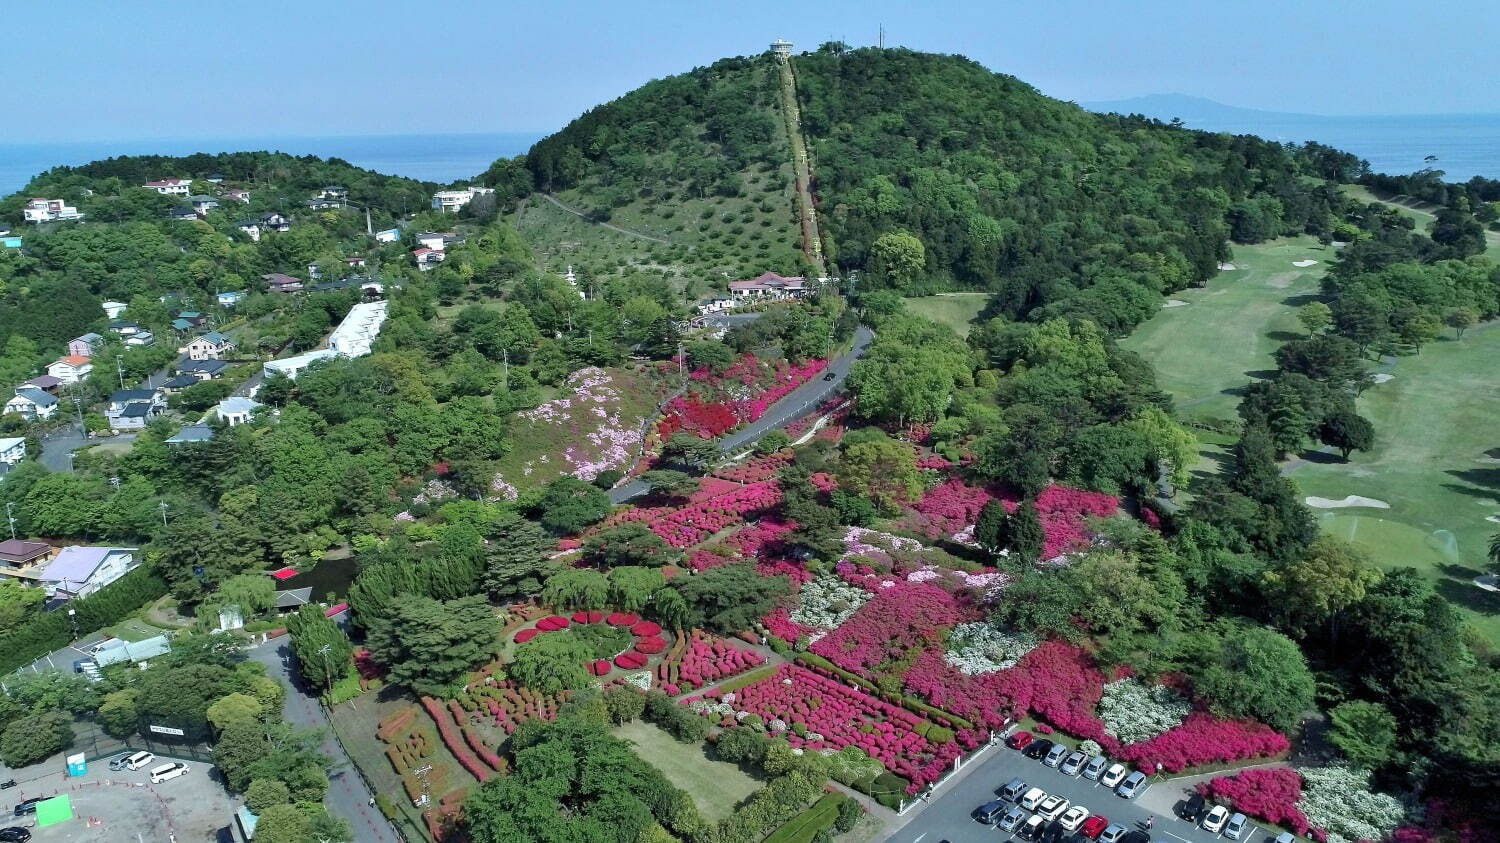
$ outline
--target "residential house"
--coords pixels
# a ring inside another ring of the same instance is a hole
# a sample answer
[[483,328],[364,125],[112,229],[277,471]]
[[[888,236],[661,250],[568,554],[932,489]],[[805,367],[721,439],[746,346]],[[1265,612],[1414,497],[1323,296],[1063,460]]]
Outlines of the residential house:
[[368,298],[377,298],[383,295],[385,286],[383,282],[367,276],[350,276],[343,278],[324,282],[308,288],[310,292],[327,292],[358,287],[361,291],[362,296]]
[[47,370],[48,374],[58,378],[64,385],[76,383],[88,377],[94,368],[89,357],[73,354],[69,354],[48,365]]
[[267,283],[268,293],[285,293],[300,292],[305,286],[300,279],[281,273],[262,274],[262,279]]
[[195,195],[189,197],[188,201],[195,212],[200,216],[204,216],[209,212],[218,209],[220,205],[219,201],[214,197],[206,195]]
[[728,284],[729,291],[732,296],[743,298],[748,297],[798,298],[804,296],[808,290],[805,279],[801,277],[784,277],[772,272],[766,272],[756,278],[749,280],[733,281]]
[[171,652],[171,639],[166,635],[160,635],[134,642],[117,640],[102,646],[92,657],[96,669],[115,664],[127,663],[139,665],[144,668],[149,661]]
[[317,198],[324,199],[329,199],[342,201],[348,198],[348,188],[338,185],[328,185],[321,188],[317,191]]
[[179,373],[191,375],[200,380],[209,380],[221,377],[231,364],[221,360],[200,360],[186,363],[179,367]]
[[141,330],[139,323],[123,320],[112,320],[108,326],[108,330],[117,335],[123,337],[128,337],[135,334]]
[[329,336],[328,343],[330,350],[344,357],[361,357],[371,353],[373,343],[378,336],[387,314],[387,301],[364,302],[354,305],[346,316]]
[[181,206],[171,209],[167,214],[167,218],[176,221],[195,221],[199,219],[198,213],[190,206]]
[[336,356],[334,351],[327,349],[321,349],[288,358],[268,361],[263,365],[263,374],[268,378],[280,375],[295,380],[298,375],[309,366],[314,363],[332,358]]
[[280,213],[273,212],[262,215],[259,219],[259,223],[262,231],[273,231],[283,233],[290,230],[291,224],[290,219]]
[[24,459],[26,455],[26,448],[25,439],[21,437],[0,438],[0,464],[14,465]]
[[137,548],[70,546],[62,549],[48,564],[41,574],[40,581],[52,597],[60,599],[70,599],[87,596],[115,581],[139,565]]
[[104,301],[102,306],[107,318],[112,321],[118,319],[121,314],[127,309],[128,305],[125,303],[114,301]]
[[245,298],[245,294],[243,291],[225,291],[216,294],[216,301],[219,306],[225,308],[232,308]]
[[26,381],[19,385],[21,387],[31,387],[55,395],[62,385],[62,381],[58,378],[50,375],[40,375]]
[[12,538],[0,542],[0,576],[15,579],[29,586],[38,584],[43,566],[54,556],[55,548],[43,542],[21,540]]
[[251,195],[247,189],[233,188],[221,190],[221,194],[227,199],[246,204],[250,203]]
[[453,233],[429,233],[416,234],[415,240],[419,246],[443,252],[447,247],[463,242],[463,238]]
[[213,429],[205,424],[184,426],[174,435],[164,440],[164,444],[170,445],[189,444],[196,444],[211,441],[214,435]]
[[33,198],[27,202],[23,209],[24,221],[38,224],[57,221],[73,221],[82,219],[84,215],[78,212],[77,208],[67,204],[67,200],[59,199]]
[[118,414],[131,404],[144,402],[152,404],[159,403],[159,397],[157,391],[150,389],[136,388],[115,391],[110,395],[107,414],[111,415]]
[[162,383],[158,388],[163,393],[167,395],[175,394],[202,381],[195,376],[190,374],[182,374],[173,377]]
[[336,210],[344,207],[344,203],[341,199],[323,198],[306,199],[305,204],[308,209],[317,211],[324,210]]
[[94,356],[103,343],[103,337],[96,333],[90,332],[72,340],[68,344],[68,354],[86,357]]
[[212,331],[195,338],[189,342],[183,350],[191,360],[221,360],[235,347],[230,339],[217,331]]
[[231,427],[251,421],[255,411],[265,405],[250,398],[234,396],[225,399],[217,404],[214,411],[217,417]]
[[144,187],[164,195],[173,196],[188,196],[191,191],[191,180],[184,178],[168,178],[160,180],[147,182]]
[[151,402],[141,402],[128,403],[119,413],[105,416],[112,430],[140,430],[145,428],[148,421],[163,410],[161,406]]
[[349,256],[344,259],[347,266],[351,268],[364,268],[367,264],[367,258],[360,256]]
[[36,388],[20,387],[4,406],[4,413],[15,413],[32,422],[51,418],[58,409],[58,398]]
[[187,332],[198,326],[193,321],[180,317],[172,319],[171,327],[178,332]]
[[154,345],[155,341],[154,335],[148,331],[138,331],[124,338],[123,344],[128,347],[146,347]]
[[475,196],[493,194],[494,190],[490,188],[469,186],[464,188],[439,191],[432,196],[432,210],[440,210],[447,213],[457,212],[467,205]]
[[235,224],[237,229],[244,233],[254,242],[259,242],[261,235],[261,228],[257,220],[242,220]]
[[375,232],[374,237],[378,243],[390,243],[399,241],[402,231],[398,228],[391,228]]
[[412,255],[418,270],[427,271],[432,269],[445,260],[447,254],[443,251],[424,247],[413,250]]

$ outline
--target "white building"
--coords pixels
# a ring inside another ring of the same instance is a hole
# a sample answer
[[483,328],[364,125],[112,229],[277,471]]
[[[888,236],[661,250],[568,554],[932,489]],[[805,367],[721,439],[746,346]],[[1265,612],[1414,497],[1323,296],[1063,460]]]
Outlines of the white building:
[[269,361],[263,365],[264,376],[268,378],[278,375],[283,375],[293,380],[312,363],[333,358],[337,355],[331,349],[321,349],[288,358]]
[[139,565],[136,559],[137,548],[68,546],[62,549],[41,574],[40,581],[52,597],[63,599],[88,596],[118,579]]
[[4,413],[15,413],[30,421],[50,419],[56,412],[58,407],[58,398],[40,389],[29,387],[19,387],[16,392],[4,405]]
[[144,186],[147,189],[154,190],[162,195],[177,196],[188,196],[191,191],[191,180],[182,178],[169,178],[161,180],[147,182]]
[[374,237],[378,243],[389,243],[399,241],[402,231],[398,228],[391,228],[375,232]]
[[58,199],[34,198],[25,205],[23,211],[25,221],[38,224],[46,222],[80,220],[84,215],[78,212],[77,208],[66,204],[66,200]]
[[192,340],[184,347],[180,351],[188,356],[190,360],[217,360],[222,359],[235,348],[234,343],[228,338],[216,331],[210,331]]
[[231,427],[251,421],[254,412],[265,405],[250,398],[232,396],[220,402],[215,408],[215,415]]
[[74,354],[70,354],[60,358],[47,366],[47,372],[60,380],[63,385],[76,383],[88,377],[94,368],[89,357]]
[[388,301],[381,300],[356,304],[331,334],[328,341],[330,350],[342,356],[351,357],[360,357],[371,353],[372,344],[378,336],[386,317]]
[[432,209],[450,213],[455,213],[467,205],[475,196],[493,194],[493,188],[475,187],[471,186],[466,188],[439,191],[432,196]]
[[127,304],[115,301],[104,301],[102,306],[107,318],[112,321],[118,319],[120,315],[127,309]]
[[16,437],[0,438],[0,463],[8,465],[14,465],[26,457],[26,446],[24,438]]

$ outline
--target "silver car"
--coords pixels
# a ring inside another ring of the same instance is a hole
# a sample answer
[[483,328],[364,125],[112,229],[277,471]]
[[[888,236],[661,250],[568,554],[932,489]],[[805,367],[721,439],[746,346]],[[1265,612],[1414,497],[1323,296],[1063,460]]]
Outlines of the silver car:
[[1014,833],[1028,816],[1026,811],[1018,807],[1013,807],[999,819],[998,824],[1000,830],[1009,833]]
[[1104,756],[1098,755],[1090,758],[1084,766],[1081,773],[1084,778],[1097,781],[1105,769],[1109,761]]
[[1042,760],[1045,765],[1054,768],[1058,767],[1069,753],[1069,748],[1065,745],[1059,743],[1053,746]]
[[1248,822],[1246,817],[1243,813],[1236,812],[1229,819],[1222,832],[1225,837],[1232,840],[1240,840],[1244,833]]
[[1116,794],[1123,798],[1133,799],[1145,791],[1148,786],[1148,779],[1141,771],[1134,771],[1116,788]]
[[1074,751],[1060,764],[1059,769],[1064,775],[1073,776],[1078,776],[1088,757],[1080,751]]

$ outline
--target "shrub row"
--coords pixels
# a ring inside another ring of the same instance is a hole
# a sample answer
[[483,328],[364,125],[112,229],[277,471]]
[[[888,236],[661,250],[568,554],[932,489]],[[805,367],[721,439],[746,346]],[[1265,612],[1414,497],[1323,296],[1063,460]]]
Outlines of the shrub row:
[[850,798],[839,793],[830,792],[821,797],[810,807],[794,817],[766,838],[764,843],[810,843],[819,832],[831,829],[839,815],[842,803]]
[[[975,724],[965,718],[908,696],[881,691],[874,683],[839,667],[821,656],[809,652],[795,653],[795,660],[816,672],[839,679],[864,690],[891,704],[898,705],[910,711],[930,717],[936,726],[946,729],[948,733],[946,740],[953,740],[952,729],[973,729]],[[941,742],[945,740],[933,737],[934,741]]]

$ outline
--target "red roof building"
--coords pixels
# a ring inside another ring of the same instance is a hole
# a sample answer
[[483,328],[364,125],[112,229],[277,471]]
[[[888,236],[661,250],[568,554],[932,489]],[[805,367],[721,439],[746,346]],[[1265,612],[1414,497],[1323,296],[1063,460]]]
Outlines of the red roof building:
[[769,271],[753,279],[729,282],[728,286],[731,294],[738,297],[758,296],[799,297],[805,294],[807,290],[805,279],[801,277],[784,277]]

